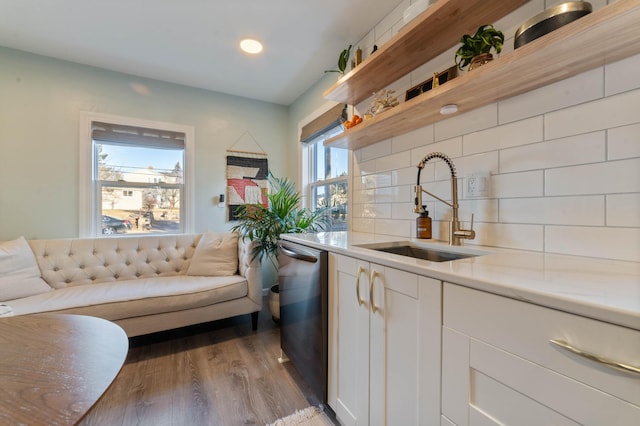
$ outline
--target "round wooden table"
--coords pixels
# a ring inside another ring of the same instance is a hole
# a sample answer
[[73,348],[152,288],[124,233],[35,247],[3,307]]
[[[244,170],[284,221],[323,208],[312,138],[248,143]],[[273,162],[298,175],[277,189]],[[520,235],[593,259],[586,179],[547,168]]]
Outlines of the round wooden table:
[[41,314],[0,318],[0,424],[65,425],[77,423],[94,404],[110,385],[120,371],[128,352],[128,338],[122,329],[115,324],[99,318],[77,315]]

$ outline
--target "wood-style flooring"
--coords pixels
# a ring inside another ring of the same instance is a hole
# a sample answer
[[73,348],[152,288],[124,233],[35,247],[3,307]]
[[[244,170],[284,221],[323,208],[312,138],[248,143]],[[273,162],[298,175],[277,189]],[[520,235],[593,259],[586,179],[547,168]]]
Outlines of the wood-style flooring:
[[258,331],[252,331],[249,315],[131,339],[128,357],[116,380],[79,424],[84,425],[177,425],[199,426],[204,425],[265,425],[310,405],[305,396],[305,386],[294,368],[288,363],[279,364],[280,348],[279,330],[265,307],[260,314]]

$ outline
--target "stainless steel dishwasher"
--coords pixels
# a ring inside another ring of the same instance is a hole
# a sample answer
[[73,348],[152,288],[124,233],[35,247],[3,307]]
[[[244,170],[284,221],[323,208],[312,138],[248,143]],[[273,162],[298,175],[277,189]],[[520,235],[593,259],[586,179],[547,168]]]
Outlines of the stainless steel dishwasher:
[[325,251],[286,241],[281,241],[278,254],[278,273],[279,281],[281,348],[309,387],[314,397],[311,403],[327,405],[327,372],[328,282],[328,255]]

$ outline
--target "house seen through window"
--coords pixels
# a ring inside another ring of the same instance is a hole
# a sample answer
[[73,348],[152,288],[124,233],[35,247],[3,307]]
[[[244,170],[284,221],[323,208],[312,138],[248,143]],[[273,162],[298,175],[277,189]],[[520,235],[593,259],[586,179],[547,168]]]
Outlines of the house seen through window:
[[99,228],[96,232],[106,235],[128,233],[183,233],[184,189],[185,137],[183,133],[95,122],[92,124],[93,168],[96,210],[98,217],[96,223]]

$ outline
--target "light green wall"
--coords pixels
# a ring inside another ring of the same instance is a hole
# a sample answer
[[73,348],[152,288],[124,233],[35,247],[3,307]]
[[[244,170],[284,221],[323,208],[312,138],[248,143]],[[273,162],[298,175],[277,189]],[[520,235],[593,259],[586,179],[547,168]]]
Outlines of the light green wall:
[[[297,158],[288,147],[290,132],[287,107],[178,85],[170,84],[62,61],[0,47],[0,241],[23,235],[28,239],[77,237],[78,233],[78,177],[79,111],[86,111],[189,125],[195,127],[195,232],[227,229],[223,210],[214,205],[213,197],[225,191],[225,151],[248,131],[269,155],[270,167],[275,174],[295,178],[297,174]],[[149,95],[140,95],[133,90],[132,84],[141,84],[149,89]],[[244,137],[240,149],[249,148]]]
[[[323,92],[336,82],[339,76],[337,73],[326,73],[318,81],[296,100],[289,108],[288,133],[289,131],[288,143],[290,143],[292,148],[288,153],[288,162],[296,167],[299,160],[297,146],[299,142],[299,126],[302,120],[305,119],[329,101],[322,96]],[[297,169],[293,169],[290,175],[292,179],[298,180]],[[297,182],[299,188],[301,182]]]

